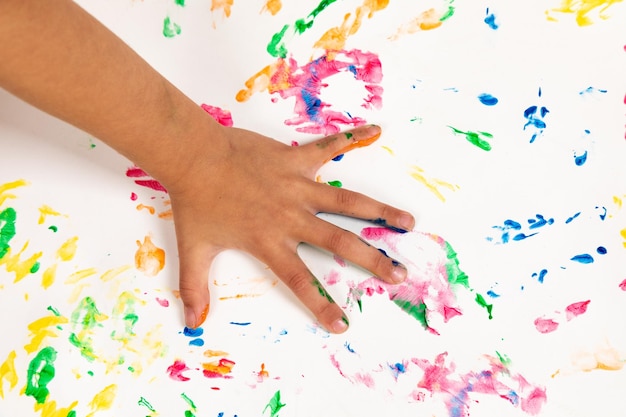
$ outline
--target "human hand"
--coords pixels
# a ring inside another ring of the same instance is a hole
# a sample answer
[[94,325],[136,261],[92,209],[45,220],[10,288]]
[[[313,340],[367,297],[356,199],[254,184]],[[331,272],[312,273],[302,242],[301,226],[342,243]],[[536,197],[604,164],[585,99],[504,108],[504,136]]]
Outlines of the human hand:
[[223,128],[228,142],[228,153],[217,162],[210,149],[195,155],[186,177],[168,189],[171,199],[178,244],[180,268],[180,294],[184,305],[186,327],[196,328],[204,322],[209,308],[208,276],[211,263],[217,254],[226,249],[238,249],[249,253],[267,265],[294,293],[325,328],[335,334],[347,330],[348,320],[323,287],[298,256],[297,248],[300,243],[307,243],[333,253],[364,268],[388,283],[398,283],[406,278],[406,268],[354,234],[329,223],[316,216],[320,212],[333,213],[364,219],[376,220],[396,229],[411,230],[415,222],[410,214],[374,200],[364,195],[316,182],[314,178],[319,168],[327,161],[354,148],[370,144],[380,136],[380,128],[376,126],[362,126],[351,131],[330,136],[302,146],[292,147],[250,131],[234,128]]

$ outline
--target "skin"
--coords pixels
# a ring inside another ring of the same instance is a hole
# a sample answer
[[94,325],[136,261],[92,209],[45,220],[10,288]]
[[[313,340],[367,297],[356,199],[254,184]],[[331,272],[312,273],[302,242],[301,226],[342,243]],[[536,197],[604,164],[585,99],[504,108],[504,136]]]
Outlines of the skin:
[[386,282],[399,282],[406,278],[406,269],[350,233],[318,218],[317,213],[326,212],[366,219],[385,219],[389,226],[411,231],[415,222],[410,214],[357,193],[315,182],[315,174],[326,161],[337,155],[372,142],[380,135],[380,127],[367,126],[297,147],[292,147],[251,131],[221,126],[156,71],[121,40],[71,0],[22,0],[18,2],[0,0],[0,86],[29,103],[93,135],[148,172],[165,186],[171,198],[179,255],[179,285],[185,313],[185,326],[196,327],[202,324],[209,310],[209,269],[214,258],[225,249],[238,249],[249,253],[267,265],[295,294],[325,328],[339,334],[347,329],[347,320],[341,309],[319,290],[319,284],[297,254],[297,246],[304,242],[336,254],[366,269]]

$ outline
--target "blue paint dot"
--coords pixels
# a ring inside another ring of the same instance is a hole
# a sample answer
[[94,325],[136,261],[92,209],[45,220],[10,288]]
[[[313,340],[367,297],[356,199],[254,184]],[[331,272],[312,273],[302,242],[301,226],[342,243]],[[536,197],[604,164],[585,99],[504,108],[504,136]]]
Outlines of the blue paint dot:
[[587,160],[587,156],[588,154],[586,150],[582,155],[575,156],[575,164],[578,166],[582,166]]
[[483,104],[487,106],[493,106],[497,104],[498,103],[498,99],[490,94],[487,93],[483,93],[478,96],[479,101]]
[[495,21],[495,15],[493,14],[489,14],[485,17],[484,21],[491,29],[496,30],[497,30],[499,26],[497,24]]
[[204,331],[203,330],[201,327],[194,329],[186,327],[185,327],[183,331],[183,334],[188,337],[198,337],[202,335]]
[[582,254],[574,256],[570,260],[575,261],[584,264],[590,264],[594,262],[594,260],[592,256],[588,254]]
[[488,292],[487,290],[487,295],[492,298],[496,298],[500,297],[500,295],[491,290],[489,290]]
[[607,249],[605,247],[601,246],[600,245],[597,249],[597,253],[601,255],[603,255],[607,253]]
[[339,161],[343,158],[345,154],[342,154],[338,155],[335,157],[331,159],[334,161]]
[[204,340],[200,338],[198,338],[191,340],[189,343],[190,346],[203,346],[205,342],[204,341]]

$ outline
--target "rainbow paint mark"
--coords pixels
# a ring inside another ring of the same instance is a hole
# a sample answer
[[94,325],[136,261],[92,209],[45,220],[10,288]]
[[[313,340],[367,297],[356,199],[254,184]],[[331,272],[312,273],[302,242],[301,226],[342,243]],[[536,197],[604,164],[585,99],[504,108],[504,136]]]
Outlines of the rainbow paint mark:
[[149,276],[155,276],[165,267],[165,251],[154,244],[149,236],[145,236],[143,243],[137,241],[138,248],[135,254],[135,267],[146,275]]
[[493,138],[493,136],[491,133],[480,131],[475,132],[471,131],[463,131],[458,129],[451,126],[447,126],[453,130],[454,134],[464,135],[467,141],[481,149],[486,151],[490,151],[492,149],[491,144],[487,141]]
[[553,15],[555,13],[575,14],[575,20],[579,27],[588,26],[594,23],[594,21],[591,17],[587,16],[597,8],[597,17],[602,20],[606,20],[610,18],[609,14],[607,12],[612,5],[622,2],[624,0],[561,0],[561,5],[556,8],[550,9],[545,12],[548,20],[553,21],[558,21]]
[[282,408],[286,406],[286,404],[282,403],[280,390],[277,390],[263,410],[264,415],[268,409],[270,413],[270,417],[278,417],[278,413]]
[[236,96],[237,101],[243,102],[249,99],[254,93],[267,90],[271,94],[279,94],[282,99],[295,98],[294,110],[296,117],[284,121],[286,125],[297,126],[296,130],[300,132],[329,135],[338,133],[345,126],[359,126],[365,124],[365,120],[331,109],[331,105],[322,101],[320,97],[323,88],[328,86],[328,78],[340,73],[352,73],[355,80],[362,82],[367,93],[363,100],[362,107],[380,109],[382,105],[382,88],[380,84],[383,74],[380,60],[376,54],[357,50],[337,51],[332,59],[326,54],[302,66],[298,65],[294,58],[280,59],[260,71],[245,82],[246,89],[240,90]]
[[[434,334],[439,334],[430,324],[431,315],[436,314],[442,317],[445,323],[453,317],[463,314],[457,304],[455,292],[458,288],[470,289],[467,274],[460,269],[457,254],[449,243],[442,238],[433,234],[408,232],[416,238],[420,257],[429,258],[428,265],[416,265],[409,260],[404,261],[409,271],[409,275],[404,282],[394,285],[384,283],[377,279],[372,278],[352,286],[350,297],[358,304],[362,303],[362,296],[387,293],[389,299],[405,312],[417,320],[425,329]],[[361,236],[371,241],[382,240],[393,248],[398,235],[383,228],[366,228],[362,231]]]

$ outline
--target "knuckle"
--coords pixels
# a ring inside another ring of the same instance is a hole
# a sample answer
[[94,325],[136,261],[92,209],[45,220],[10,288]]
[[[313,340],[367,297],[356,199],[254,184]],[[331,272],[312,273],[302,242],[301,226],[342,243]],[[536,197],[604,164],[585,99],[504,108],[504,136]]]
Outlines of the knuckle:
[[309,291],[311,287],[311,275],[303,271],[291,271],[284,275],[283,280],[292,291],[295,294],[300,297],[301,297]]
[[344,211],[351,209],[357,205],[358,199],[358,194],[345,190],[339,189],[336,197],[338,206]]
[[332,232],[327,236],[326,243],[327,248],[334,253],[339,254],[345,254],[346,250],[349,245],[349,240],[347,232],[341,230],[337,230]]

